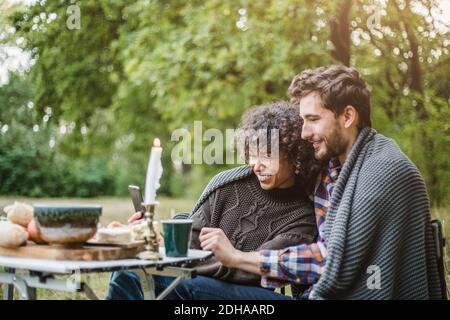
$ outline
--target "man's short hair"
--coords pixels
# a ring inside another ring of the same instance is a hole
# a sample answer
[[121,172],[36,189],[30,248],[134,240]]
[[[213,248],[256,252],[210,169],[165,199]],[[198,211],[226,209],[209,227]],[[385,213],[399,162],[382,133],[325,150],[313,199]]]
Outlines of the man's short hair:
[[336,116],[341,114],[347,105],[351,105],[358,111],[359,117],[359,129],[367,126],[371,128],[371,115],[370,93],[364,80],[356,70],[350,67],[335,65],[306,70],[295,76],[288,90],[291,97],[291,102],[298,104],[300,99],[311,93],[317,93],[320,97],[324,107],[334,112]]

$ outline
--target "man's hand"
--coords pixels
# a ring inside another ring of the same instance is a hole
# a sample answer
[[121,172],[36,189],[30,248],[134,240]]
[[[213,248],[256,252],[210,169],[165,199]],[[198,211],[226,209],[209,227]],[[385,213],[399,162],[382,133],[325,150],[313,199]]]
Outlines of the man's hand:
[[239,250],[235,249],[229,240],[224,233],[222,229],[216,228],[209,228],[205,227],[201,229],[199,238],[201,246],[203,250],[208,250],[212,251],[215,256],[224,266],[229,267],[234,267],[237,263],[239,255]]

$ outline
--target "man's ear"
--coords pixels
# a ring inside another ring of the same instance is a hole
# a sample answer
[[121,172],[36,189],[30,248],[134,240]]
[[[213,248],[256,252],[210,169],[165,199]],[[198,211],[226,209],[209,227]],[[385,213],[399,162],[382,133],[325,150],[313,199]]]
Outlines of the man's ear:
[[344,120],[344,126],[345,128],[349,128],[352,126],[357,126],[358,120],[358,113],[354,107],[350,105],[349,105],[345,107],[342,116],[343,114]]

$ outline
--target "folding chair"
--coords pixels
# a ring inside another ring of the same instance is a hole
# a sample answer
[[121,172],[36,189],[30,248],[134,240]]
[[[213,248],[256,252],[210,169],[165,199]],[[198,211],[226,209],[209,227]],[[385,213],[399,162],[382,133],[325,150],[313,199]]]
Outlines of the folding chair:
[[436,256],[438,266],[438,270],[440,279],[441,287],[441,296],[443,300],[448,300],[446,280],[447,274],[446,276],[445,257],[445,250],[446,240],[443,231],[442,222],[436,219],[431,221],[432,226],[433,230],[433,234],[437,251],[437,258]]

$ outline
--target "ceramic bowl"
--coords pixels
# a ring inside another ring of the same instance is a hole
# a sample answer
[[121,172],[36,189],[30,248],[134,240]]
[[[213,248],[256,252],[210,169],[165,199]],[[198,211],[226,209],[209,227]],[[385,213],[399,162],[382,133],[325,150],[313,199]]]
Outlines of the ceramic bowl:
[[34,217],[38,234],[42,239],[50,244],[73,246],[81,245],[94,236],[97,230],[97,226],[103,207],[95,205],[91,206],[77,205],[54,205],[36,204],[34,207]]

